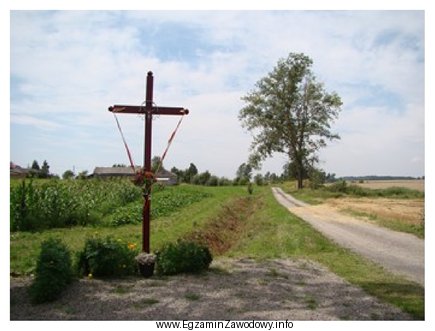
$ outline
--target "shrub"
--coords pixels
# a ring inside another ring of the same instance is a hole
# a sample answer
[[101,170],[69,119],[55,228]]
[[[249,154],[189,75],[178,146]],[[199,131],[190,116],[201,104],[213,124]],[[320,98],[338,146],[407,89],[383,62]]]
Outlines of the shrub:
[[78,253],[77,272],[82,276],[91,274],[97,277],[120,276],[131,275],[137,273],[137,267],[134,259],[138,252],[135,244],[130,243],[126,244],[126,243],[108,236],[109,237],[103,238],[92,237],[86,240],[84,249]]
[[208,247],[189,241],[179,241],[176,243],[171,243],[163,247],[161,251],[157,252],[156,269],[157,273],[165,275],[170,275],[182,273],[198,273],[207,269],[212,261],[212,257]]
[[218,186],[219,178],[216,176],[211,176],[207,181],[205,185],[210,186]]
[[409,198],[424,198],[424,193],[419,191],[401,187],[391,187],[381,190],[374,190],[377,191],[378,196],[390,197]]
[[111,216],[109,221],[109,225],[114,226],[119,226],[129,224],[139,224],[142,220],[142,215],[143,203],[141,200],[139,203],[131,204],[118,208]]
[[327,190],[333,192],[335,192],[346,193],[348,185],[347,185],[346,181],[342,180],[341,180],[334,183],[327,187]]
[[243,186],[248,185],[249,181],[250,182],[248,178],[247,177],[243,177],[239,179],[238,184],[239,185]]
[[346,190],[346,193],[351,195],[360,196],[364,197],[372,195],[373,191],[366,189],[363,188],[357,185],[351,184],[353,185],[349,185]]
[[73,275],[71,263],[71,256],[67,247],[58,239],[51,238],[41,243],[41,251],[37,263],[35,275],[35,278],[30,288],[30,294],[31,298],[34,303],[41,303],[55,300],[59,297],[61,293],[67,286],[72,281]]
[[228,186],[232,185],[232,181],[227,178],[223,177],[222,177],[220,178],[219,178],[218,182],[218,186]]
[[247,188],[248,193],[251,195],[252,195],[253,191],[253,186],[251,182],[249,182]]

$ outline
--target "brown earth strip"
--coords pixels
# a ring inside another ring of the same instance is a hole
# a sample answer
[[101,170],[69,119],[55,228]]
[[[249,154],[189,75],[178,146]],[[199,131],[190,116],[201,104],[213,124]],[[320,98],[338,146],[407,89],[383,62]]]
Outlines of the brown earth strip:
[[262,204],[261,200],[257,197],[248,196],[250,197],[239,198],[224,206],[219,214],[208,222],[204,228],[198,229],[186,236],[185,239],[192,240],[208,246],[214,256],[218,256],[223,254],[232,248],[238,241],[249,218]]

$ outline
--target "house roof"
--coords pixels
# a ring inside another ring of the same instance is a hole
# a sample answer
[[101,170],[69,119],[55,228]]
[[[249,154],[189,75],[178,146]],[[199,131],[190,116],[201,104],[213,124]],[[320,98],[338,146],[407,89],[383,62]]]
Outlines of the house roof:
[[[131,167],[96,167],[93,172],[94,175],[134,175],[134,173]],[[141,167],[136,167],[137,170],[141,169],[139,168]]]
[[[130,167],[96,167],[93,172],[93,175],[119,176],[129,176],[129,175],[133,176],[134,174],[133,169]],[[156,177],[161,178],[166,177],[164,178],[168,178],[172,177],[176,178],[176,175],[164,169],[163,169],[161,170],[160,170]],[[136,166],[136,171],[140,170],[141,168],[140,166]]]
[[31,170],[29,169],[23,168],[18,165],[13,163],[14,162],[10,162],[10,173],[21,174],[25,174],[29,172]]

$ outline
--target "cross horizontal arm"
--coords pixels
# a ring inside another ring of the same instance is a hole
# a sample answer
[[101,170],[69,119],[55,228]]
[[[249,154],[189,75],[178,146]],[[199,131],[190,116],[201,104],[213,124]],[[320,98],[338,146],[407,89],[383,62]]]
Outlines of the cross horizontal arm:
[[158,115],[188,115],[189,111],[188,109],[184,109],[183,107],[153,107],[152,113]]
[[[115,113],[134,114],[144,114],[146,111],[146,107],[144,106],[120,105],[109,106],[108,110]],[[187,115],[189,112],[189,110],[182,107],[152,107],[152,114],[159,115]]]

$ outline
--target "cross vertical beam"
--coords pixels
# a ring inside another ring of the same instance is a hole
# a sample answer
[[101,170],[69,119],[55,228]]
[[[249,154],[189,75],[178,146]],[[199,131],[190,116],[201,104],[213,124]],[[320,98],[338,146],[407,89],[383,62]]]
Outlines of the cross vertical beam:
[[[151,173],[151,161],[152,139],[152,115],[187,115],[190,111],[182,107],[157,107],[153,106],[153,74],[150,70],[147,75],[146,83],[145,106],[119,105],[110,106],[108,110],[114,113],[137,114],[145,115],[144,142],[144,166],[145,174]],[[143,220],[142,225],[142,251],[150,254],[150,221],[151,199],[151,190],[145,189],[143,210],[142,211]]]
[[147,75],[146,86],[145,110],[145,130],[144,135],[145,133],[144,159],[144,163],[145,171],[151,171],[151,153],[152,121],[153,99],[153,74],[150,70]]
[[[147,75],[146,86],[145,112],[144,153],[144,166],[146,174],[151,172],[151,160],[152,138],[152,121],[153,99],[153,75],[150,70]],[[145,198],[143,209],[142,236],[142,251],[150,254],[150,218],[151,202],[150,191],[146,190],[144,198]]]

